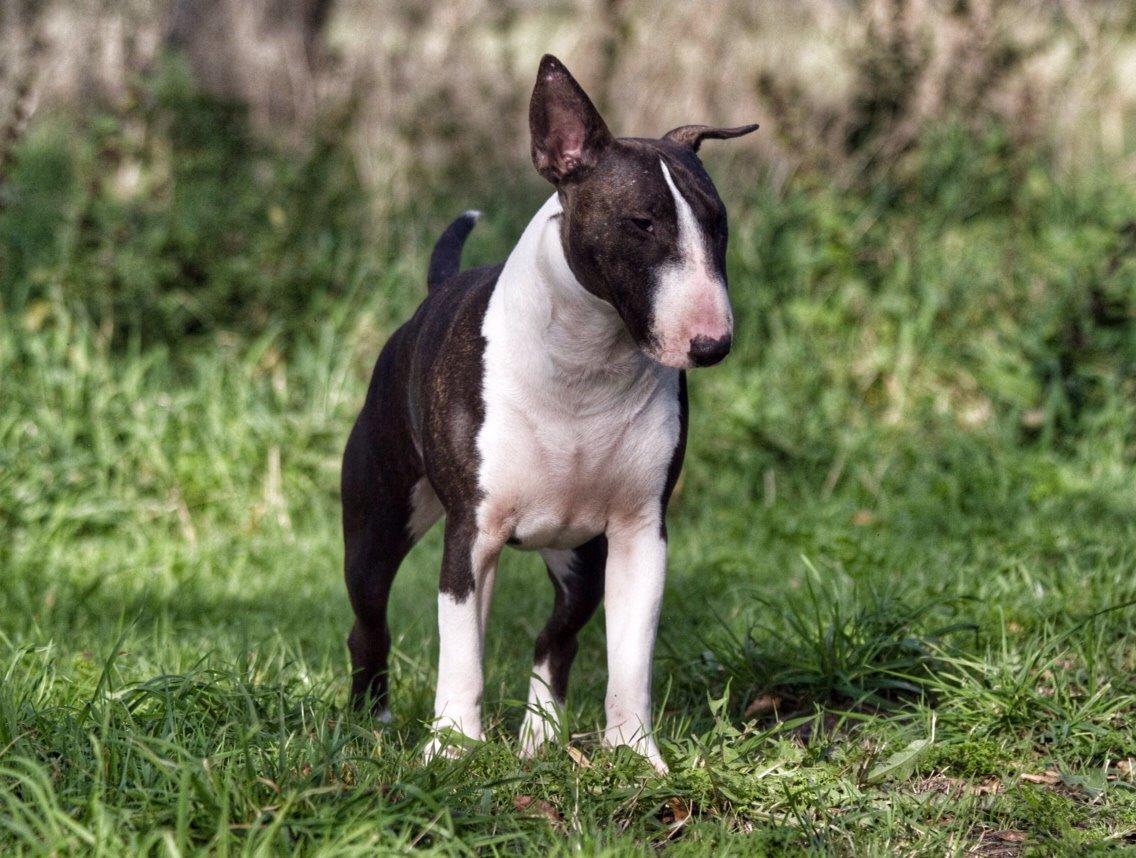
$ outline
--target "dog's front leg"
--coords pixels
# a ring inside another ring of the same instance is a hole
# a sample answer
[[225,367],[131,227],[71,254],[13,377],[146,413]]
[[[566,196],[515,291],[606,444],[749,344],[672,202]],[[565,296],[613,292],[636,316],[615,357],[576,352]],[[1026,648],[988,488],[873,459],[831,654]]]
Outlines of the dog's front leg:
[[628,745],[644,756],[660,772],[668,771],[652,735],[651,688],[651,663],[664,586],[666,561],[666,544],[659,521],[655,518],[607,532],[609,548],[605,572],[605,605],[609,678],[605,703],[606,717],[605,742],[611,745]]
[[483,738],[480,708],[483,689],[483,655],[485,624],[488,614],[492,586],[501,545],[494,543],[471,523],[455,518],[447,519],[439,591],[439,665],[432,738],[425,751],[427,761],[441,752],[454,757],[460,750],[460,737],[454,736],[450,730],[475,741]]

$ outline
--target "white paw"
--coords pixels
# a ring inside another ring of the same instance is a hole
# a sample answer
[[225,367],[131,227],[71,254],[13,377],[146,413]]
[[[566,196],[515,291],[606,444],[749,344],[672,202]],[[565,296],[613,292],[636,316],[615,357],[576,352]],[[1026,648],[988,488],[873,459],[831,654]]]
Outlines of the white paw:
[[552,691],[552,675],[550,667],[547,661],[535,664],[531,675],[526,714],[520,730],[520,756],[524,759],[532,758],[545,743],[560,738],[564,715],[562,701],[558,701]]
[[657,749],[654,749],[654,752],[646,753],[644,755],[649,763],[659,775],[666,775],[670,772],[668,766]]
[[659,774],[664,775],[668,773],[669,769],[653,739],[648,735],[638,732],[628,738],[620,728],[609,728],[605,730],[604,744],[612,748],[623,746],[627,747],[644,757],[647,761]]
[[424,761],[428,762],[439,757],[455,760],[477,743],[484,741],[479,722],[474,730],[463,730],[451,717],[435,718],[431,729],[433,734],[423,753]]
[[423,753],[423,759],[426,764],[438,758],[453,759],[459,758],[464,749],[462,745],[448,740],[438,736],[434,736],[426,746]]
[[519,756],[523,759],[529,759],[535,756],[542,746],[549,741],[555,741],[560,735],[560,725],[558,719],[548,714],[534,712],[530,709],[523,721],[519,734],[520,747]]

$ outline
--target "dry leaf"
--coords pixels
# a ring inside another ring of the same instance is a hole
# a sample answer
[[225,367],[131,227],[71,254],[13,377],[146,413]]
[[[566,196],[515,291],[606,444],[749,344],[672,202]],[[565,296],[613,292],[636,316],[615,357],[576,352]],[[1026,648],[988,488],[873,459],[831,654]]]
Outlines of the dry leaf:
[[666,801],[659,815],[660,821],[667,827],[667,831],[661,840],[656,840],[655,845],[660,847],[680,834],[685,824],[691,818],[691,806],[681,798],[673,797]]
[[681,799],[677,797],[672,797],[665,802],[666,807],[661,816],[661,821],[668,825],[683,823],[690,817],[691,813],[689,805]]
[[986,837],[999,840],[1003,842],[1016,843],[1020,843],[1026,841],[1026,836],[1024,832],[1013,830],[1000,830],[986,833]]
[[873,523],[875,519],[875,517],[871,511],[865,509],[861,509],[856,511],[852,517],[852,524],[859,527],[867,526]]
[[1040,784],[1050,786],[1060,783],[1060,773],[1048,769],[1046,772],[1039,774],[1025,773],[1021,775],[1021,780],[1031,783]]
[[539,816],[545,818],[550,824],[557,826],[563,821],[560,814],[549,802],[526,795],[519,795],[514,798],[514,808],[519,812],[528,812],[535,817]]
[[568,745],[567,750],[568,756],[572,759],[575,764],[581,768],[590,768],[591,764],[590,761],[584,753],[577,748]]

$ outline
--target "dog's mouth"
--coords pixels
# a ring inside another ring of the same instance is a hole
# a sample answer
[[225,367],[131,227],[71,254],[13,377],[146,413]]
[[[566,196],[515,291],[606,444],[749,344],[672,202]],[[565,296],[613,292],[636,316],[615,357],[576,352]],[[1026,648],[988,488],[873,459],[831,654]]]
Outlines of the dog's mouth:
[[723,361],[731,350],[732,342],[732,333],[727,333],[720,337],[712,337],[700,334],[695,336],[687,341],[688,345],[685,349],[674,343],[668,343],[654,338],[642,348],[643,353],[660,365],[683,370],[713,366]]
[[688,355],[673,349],[667,349],[657,345],[651,345],[642,349],[646,356],[655,362],[663,366],[678,369],[688,369],[693,367]]

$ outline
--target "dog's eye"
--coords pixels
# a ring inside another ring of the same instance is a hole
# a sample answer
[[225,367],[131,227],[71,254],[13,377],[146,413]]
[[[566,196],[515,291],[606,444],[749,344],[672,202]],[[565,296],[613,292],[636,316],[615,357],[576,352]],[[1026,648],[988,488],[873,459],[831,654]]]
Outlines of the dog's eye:
[[629,217],[624,220],[634,228],[644,233],[653,234],[654,230],[654,224],[649,218],[637,217]]

